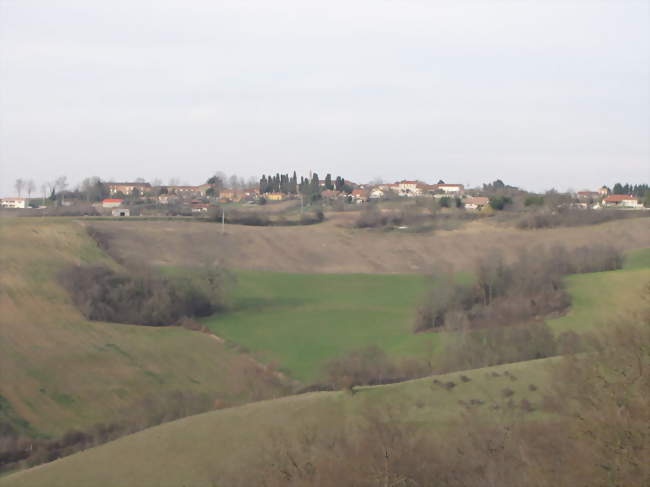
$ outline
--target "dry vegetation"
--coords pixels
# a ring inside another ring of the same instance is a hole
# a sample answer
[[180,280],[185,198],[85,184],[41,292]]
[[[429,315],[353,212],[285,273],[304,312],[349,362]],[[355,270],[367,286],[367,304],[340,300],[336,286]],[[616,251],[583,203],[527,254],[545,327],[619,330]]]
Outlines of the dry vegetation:
[[[404,422],[399,406],[383,409],[367,409],[362,421],[351,426],[342,421],[326,430],[305,429],[296,435],[290,436],[279,433],[270,437],[265,454],[252,469],[227,479],[218,478],[227,485],[302,486],[374,486],[399,485],[418,487],[465,486],[469,487],[498,486],[645,486],[650,482],[650,464],[646,461],[650,450],[650,356],[650,314],[621,323],[614,323],[609,332],[592,340],[593,350],[587,354],[569,356],[553,368],[553,392],[549,394],[542,408],[553,416],[544,422],[524,420],[524,416],[536,408],[528,400],[513,400],[514,391],[506,386],[501,393],[506,405],[498,421],[488,421],[473,412],[473,408],[482,406],[482,401],[463,402],[468,411],[463,421],[433,432],[416,423]],[[441,385],[450,391],[456,383],[448,382]]]
[[513,258],[519,250],[535,244],[550,246],[561,244],[569,249],[597,242],[614,245],[623,251],[647,246],[650,239],[650,226],[645,218],[634,218],[585,227],[553,228],[533,232],[516,229],[489,219],[472,222],[457,230],[420,234],[357,229],[351,228],[357,213],[328,214],[328,220],[319,225],[292,227],[259,227],[228,225],[223,236],[219,227],[212,223],[190,222],[111,221],[93,222],[92,226],[114,237],[110,253],[116,259],[128,262],[130,266],[145,262],[151,265],[196,267],[212,263],[235,269],[270,270],[289,272],[328,273],[418,273],[429,272],[435,267],[447,262],[455,271],[471,269],[475,260],[489,249],[495,248],[503,250],[506,260]]

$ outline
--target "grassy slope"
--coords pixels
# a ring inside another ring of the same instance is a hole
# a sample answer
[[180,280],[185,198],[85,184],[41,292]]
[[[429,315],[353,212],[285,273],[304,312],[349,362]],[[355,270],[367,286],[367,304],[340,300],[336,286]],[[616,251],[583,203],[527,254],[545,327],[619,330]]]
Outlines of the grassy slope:
[[628,313],[635,310],[639,305],[639,296],[642,288],[650,282],[650,249],[641,249],[627,254],[623,270],[568,276],[567,281],[568,290],[572,299],[572,308],[568,314],[557,319],[548,321],[550,325],[556,332],[571,331],[579,332],[589,331],[621,313]]
[[205,335],[175,328],[156,328],[88,322],[77,311],[62,288],[56,282],[55,275],[62,266],[81,262],[114,264],[101,252],[80,226],[72,222],[35,219],[0,220],[0,265],[3,271],[0,276],[0,395],[12,410],[4,413],[20,417],[29,422],[33,431],[47,435],[57,435],[73,427],[83,427],[96,422],[114,419],[117,411],[148,395],[180,390],[224,398],[233,403],[241,402],[246,392],[233,373],[247,358],[229,351]]
[[[547,379],[547,364],[554,359],[547,359],[469,371],[463,374],[471,381],[462,383],[459,372],[438,377],[442,382],[453,381],[458,385],[450,391],[433,384],[431,378],[386,386],[362,388],[353,396],[340,392],[324,392],[293,396],[195,416],[156,427],[42,466],[0,479],[0,487],[13,487],[91,485],[95,487],[114,486],[205,486],[218,485],[219,473],[251,467],[259,456],[260,448],[269,442],[271,433],[280,433],[288,438],[304,428],[327,427],[343,418],[350,424],[355,423],[368,405],[378,406],[399,404],[399,417],[404,420],[417,422],[424,428],[430,428],[433,434],[450,421],[460,419],[464,409],[458,402],[480,399],[486,403],[474,409],[494,419],[502,418],[503,411],[495,412],[490,406],[505,403],[500,392],[505,388],[513,389],[516,404],[525,398],[537,406],[541,402]],[[518,379],[513,380],[501,374],[506,369]],[[529,384],[535,384],[539,390],[529,391]],[[532,412],[532,418],[540,418],[542,413]],[[491,372],[496,372],[500,377],[492,377]]]

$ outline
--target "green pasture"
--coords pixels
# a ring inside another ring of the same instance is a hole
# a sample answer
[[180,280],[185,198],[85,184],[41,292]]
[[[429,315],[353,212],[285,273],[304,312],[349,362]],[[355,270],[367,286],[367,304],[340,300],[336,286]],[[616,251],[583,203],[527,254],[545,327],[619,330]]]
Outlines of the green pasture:
[[373,345],[379,346],[394,356],[419,356],[438,346],[441,338],[437,334],[413,335],[412,328],[416,308],[428,288],[426,277],[415,275],[311,274],[294,274],[270,272],[238,271],[236,290],[233,299],[234,311],[206,319],[204,323],[217,335],[227,340],[244,346],[265,362],[277,362],[281,368],[303,382],[312,382],[318,379],[321,367],[325,361],[351,350]]

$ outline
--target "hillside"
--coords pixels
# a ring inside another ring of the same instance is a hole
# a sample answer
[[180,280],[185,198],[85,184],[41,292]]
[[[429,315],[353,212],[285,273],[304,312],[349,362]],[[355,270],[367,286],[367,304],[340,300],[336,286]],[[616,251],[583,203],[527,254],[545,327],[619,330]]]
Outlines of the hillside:
[[[211,404],[218,398],[230,404],[239,404],[252,398],[246,381],[257,381],[250,358],[229,350],[206,335],[177,328],[155,328],[92,322],[86,321],[71,303],[67,294],[57,283],[56,274],[62,267],[75,263],[104,263],[111,266],[117,265],[101,252],[82,227],[74,222],[36,219],[5,219],[0,222],[2,249],[0,256],[0,309],[0,390],[2,414],[30,435],[59,435],[70,429],[121,418],[124,412],[145,401],[152,401],[156,405],[178,391],[204,399]],[[260,386],[260,394],[275,395],[273,386]]]
[[470,223],[457,230],[429,232],[420,234],[349,228],[349,224],[334,218],[324,223],[303,227],[256,227],[228,224],[224,236],[218,224],[205,222],[143,221],[94,221],[89,223],[112,236],[111,251],[115,256],[132,264],[145,263],[156,266],[201,266],[208,262],[215,262],[233,269],[259,270],[304,273],[420,273],[429,271],[434,264],[449,263],[457,270],[466,270],[472,266],[476,257],[493,248],[502,249],[506,253],[538,244],[550,245],[559,243],[569,247],[585,245],[595,242],[610,243],[626,251],[646,247],[650,241],[650,226],[645,218],[626,219],[598,225],[537,230],[519,230],[493,220],[481,220]]
[[[370,405],[376,408],[398,406],[400,420],[418,423],[419,427],[431,428],[433,435],[451,421],[459,420],[466,409],[458,402],[485,401],[474,409],[484,417],[499,420],[503,413],[492,408],[496,404],[503,405],[502,388],[511,388],[517,403],[525,398],[538,408],[544,395],[548,369],[545,365],[555,359],[546,359],[449,374],[436,377],[442,383],[453,381],[456,385],[451,391],[434,384],[432,377],[393,385],[362,388],[352,396],[341,392],[319,392],[260,402],[230,409],[206,413],[159,426],[39,467],[0,478],[0,487],[33,487],[43,485],[58,487],[89,485],[96,487],[134,486],[163,487],[185,487],[220,486],[219,479],[228,474],[257,464],[264,449],[270,446],[276,437],[287,438],[319,428],[326,428],[343,420],[350,426],[361,420],[363,413]],[[543,419],[543,412],[527,413],[533,419]],[[516,380],[503,374],[507,370]],[[530,384],[538,388],[531,392]]]

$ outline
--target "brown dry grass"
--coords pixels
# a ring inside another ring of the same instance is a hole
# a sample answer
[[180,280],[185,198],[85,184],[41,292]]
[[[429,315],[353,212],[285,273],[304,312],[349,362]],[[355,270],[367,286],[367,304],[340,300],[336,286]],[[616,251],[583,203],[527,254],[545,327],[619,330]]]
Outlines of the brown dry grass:
[[455,270],[470,269],[476,258],[492,248],[500,248],[507,255],[521,248],[537,244],[550,245],[558,243],[570,248],[585,245],[593,242],[610,243],[624,250],[646,247],[650,241],[650,226],[647,219],[632,219],[585,227],[561,228],[530,231],[515,229],[491,220],[472,221],[459,230],[420,234],[347,228],[347,213],[333,215],[331,219],[322,224],[305,227],[254,227],[235,225],[226,225],[226,233],[222,236],[220,224],[198,222],[105,221],[91,223],[115,236],[113,249],[118,256],[133,263],[144,262],[154,265],[171,266],[194,266],[212,262],[232,268],[242,269],[318,273],[413,273],[426,272],[436,265],[444,263],[452,265]]

